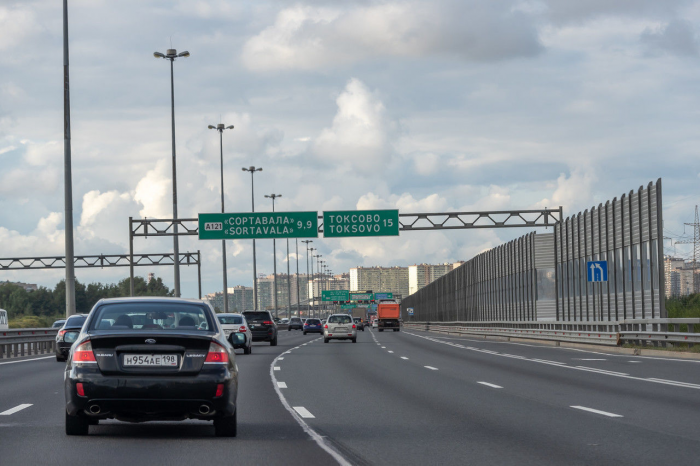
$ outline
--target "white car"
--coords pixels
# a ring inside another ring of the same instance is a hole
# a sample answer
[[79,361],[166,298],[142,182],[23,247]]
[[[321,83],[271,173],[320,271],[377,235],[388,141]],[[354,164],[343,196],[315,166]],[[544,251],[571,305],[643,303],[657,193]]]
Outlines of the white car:
[[226,337],[235,349],[240,348],[244,349],[244,354],[251,354],[252,350],[252,332],[244,316],[240,314],[230,313],[225,314],[217,314],[217,317],[224,332]]
[[372,328],[378,328],[378,321],[379,320],[375,319],[372,324]]
[[343,340],[350,339],[354,343],[356,343],[357,337],[357,327],[350,315],[346,314],[334,314],[329,317],[323,327],[323,331],[324,343],[328,343],[332,339],[339,339]]

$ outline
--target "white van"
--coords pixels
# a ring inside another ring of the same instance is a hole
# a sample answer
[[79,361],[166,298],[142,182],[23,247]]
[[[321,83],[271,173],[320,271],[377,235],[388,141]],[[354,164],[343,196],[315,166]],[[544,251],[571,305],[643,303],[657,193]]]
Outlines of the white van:
[[7,311],[2,309],[0,309],[0,330],[7,329],[9,329]]

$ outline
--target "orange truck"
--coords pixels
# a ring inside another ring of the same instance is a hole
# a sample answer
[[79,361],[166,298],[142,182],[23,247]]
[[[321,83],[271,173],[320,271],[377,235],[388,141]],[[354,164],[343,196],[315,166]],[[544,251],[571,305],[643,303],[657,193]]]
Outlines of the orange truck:
[[387,301],[385,302],[380,302],[377,306],[377,311],[378,327],[379,332],[391,329],[394,331],[400,331],[400,305],[393,301]]

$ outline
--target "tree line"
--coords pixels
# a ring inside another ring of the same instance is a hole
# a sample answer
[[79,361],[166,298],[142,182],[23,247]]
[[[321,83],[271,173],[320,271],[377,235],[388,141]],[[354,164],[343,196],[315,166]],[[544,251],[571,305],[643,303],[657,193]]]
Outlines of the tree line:
[[[61,280],[54,288],[40,287],[36,290],[28,291],[21,287],[10,282],[0,282],[0,308],[8,311],[8,318],[12,327],[47,327],[56,319],[65,317],[66,308],[65,297],[65,280]],[[92,283],[86,285],[76,280],[76,313],[88,313],[99,299],[130,296],[130,290],[129,277],[114,284]],[[155,278],[147,283],[143,277],[135,277],[135,296],[173,296],[174,294],[163,282],[161,278]]]

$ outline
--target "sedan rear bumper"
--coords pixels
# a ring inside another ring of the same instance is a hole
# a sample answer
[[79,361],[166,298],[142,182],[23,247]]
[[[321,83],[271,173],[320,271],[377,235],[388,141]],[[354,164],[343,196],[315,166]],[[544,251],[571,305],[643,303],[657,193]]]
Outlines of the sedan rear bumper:
[[[222,371],[218,374],[202,374],[192,377],[145,377],[105,376],[99,373],[73,373],[65,378],[64,388],[66,400],[66,411],[71,415],[83,414],[90,417],[99,419],[114,418],[129,422],[139,422],[153,420],[180,420],[189,418],[207,420],[234,415],[236,408],[237,378],[227,371]],[[216,397],[216,390],[219,383],[225,384],[222,396]],[[78,396],[77,383],[82,383],[85,396]]]

